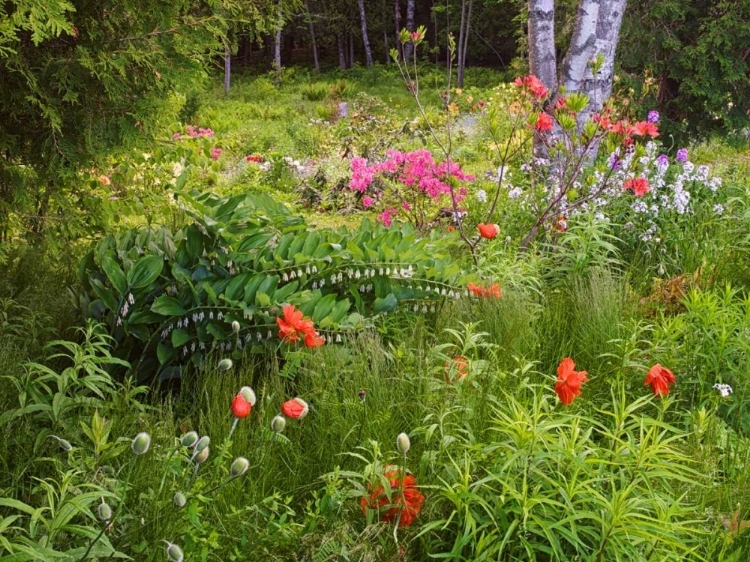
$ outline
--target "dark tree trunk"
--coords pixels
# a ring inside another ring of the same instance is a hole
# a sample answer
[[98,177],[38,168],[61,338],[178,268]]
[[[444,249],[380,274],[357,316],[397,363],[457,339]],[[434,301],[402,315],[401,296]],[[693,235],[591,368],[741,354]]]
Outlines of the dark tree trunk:
[[337,35],[337,40],[339,59],[339,65],[341,70],[347,70],[346,52],[346,48],[345,43],[343,36],[340,31]]
[[463,1],[462,4],[462,26],[461,35],[463,36],[463,40],[458,40],[463,43],[459,50],[457,74],[457,87],[463,87],[464,83],[464,75],[466,55],[468,49],[473,1],[474,0],[469,0],[468,9],[465,22],[463,16]]
[[399,37],[401,29],[401,15],[400,0],[394,0],[394,15],[395,27],[396,47],[399,53],[401,58],[403,58],[403,48]]
[[279,10],[277,26],[274,43],[274,60],[276,75],[275,81],[277,88],[280,84],[281,80],[281,41],[283,22],[283,13]]
[[314,26],[309,7],[309,3],[308,0],[305,0],[305,8],[306,14],[308,21],[311,38],[312,47],[315,73],[319,73],[320,71],[319,58]]
[[224,90],[225,96],[229,96],[231,77],[231,51],[230,46],[228,40],[225,44],[224,55]]

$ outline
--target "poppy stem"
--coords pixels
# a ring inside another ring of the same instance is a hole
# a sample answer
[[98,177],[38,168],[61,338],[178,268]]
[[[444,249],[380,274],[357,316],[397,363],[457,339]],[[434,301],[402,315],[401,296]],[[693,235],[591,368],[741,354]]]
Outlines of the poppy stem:
[[231,440],[232,435],[236,428],[238,423],[239,419],[238,417],[235,417],[229,433],[227,439],[230,440]]

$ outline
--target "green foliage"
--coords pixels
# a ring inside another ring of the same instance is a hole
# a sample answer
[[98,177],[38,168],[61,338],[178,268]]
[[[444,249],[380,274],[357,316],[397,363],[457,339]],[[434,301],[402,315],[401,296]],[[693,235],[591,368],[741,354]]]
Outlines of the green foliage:
[[[158,359],[162,378],[177,374],[171,366],[192,360],[200,364],[211,351],[220,350],[240,357],[243,350],[257,351],[277,347],[276,318],[281,316],[281,306],[290,302],[313,320],[317,329],[332,343],[348,331],[364,326],[372,316],[392,312],[401,301],[422,308],[421,300],[463,296],[457,287],[462,271],[450,256],[451,241],[434,235],[423,239],[411,228],[387,229],[364,222],[357,231],[312,229],[269,197],[257,195],[239,195],[227,199],[207,194],[180,194],[178,200],[193,222],[174,234],[164,228],[131,230],[105,237],[80,265],[80,281],[88,291],[80,296],[83,313],[107,324],[117,343],[118,354],[129,359],[143,378],[154,372],[153,360]],[[230,328],[235,320],[241,327],[237,333]]]

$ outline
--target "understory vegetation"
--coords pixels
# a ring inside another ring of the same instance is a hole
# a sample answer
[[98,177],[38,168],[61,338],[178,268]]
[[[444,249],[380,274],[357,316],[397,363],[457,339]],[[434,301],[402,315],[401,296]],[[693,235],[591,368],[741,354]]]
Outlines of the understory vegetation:
[[547,94],[530,76],[519,78],[467,67],[464,88],[446,88],[444,67],[391,65],[312,75],[302,68],[285,68],[279,88],[270,76],[236,76],[227,98],[218,84],[171,99],[174,116],[151,145],[113,150],[104,163],[81,168],[51,197],[46,220],[22,211],[8,214],[8,240],[0,256],[0,560],[333,560],[744,561],[750,550],[750,289],[750,158],[744,144],[730,136],[681,147],[658,135],[659,114],[646,114],[617,91],[604,111],[577,127],[586,96],[561,97],[550,114],[541,110]]

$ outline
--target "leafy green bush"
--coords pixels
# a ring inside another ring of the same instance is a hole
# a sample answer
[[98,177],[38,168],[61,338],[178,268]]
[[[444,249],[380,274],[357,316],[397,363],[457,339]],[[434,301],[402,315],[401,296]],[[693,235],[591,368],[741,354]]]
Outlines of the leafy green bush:
[[453,240],[435,235],[421,239],[412,228],[386,229],[363,222],[358,231],[313,229],[266,195],[240,195],[226,199],[209,194],[195,195],[180,194],[178,201],[192,223],[173,234],[164,227],[136,229],[105,237],[80,265],[80,280],[86,290],[80,297],[83,313],[107,324],[118,346],[118,355],[128,359],[143,378],[156,371],[155,359],[161,367],[161,377],[169,378],[180,372],[173,367],[193,361],[200,364],[209,352],[217,350],[240,357],[243,350],[258,351],[277,347],[276,324],[283,304],[291,303],[309,317],[328,342],[339,341],[347,332],[366,325],[372,316],[393,311],[400,302],[427,312],[425,301],[464,296],[460,268],[450,257]]

